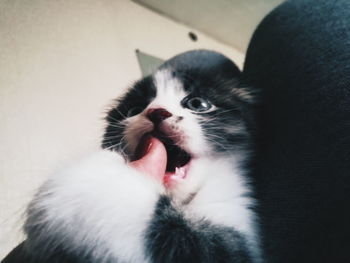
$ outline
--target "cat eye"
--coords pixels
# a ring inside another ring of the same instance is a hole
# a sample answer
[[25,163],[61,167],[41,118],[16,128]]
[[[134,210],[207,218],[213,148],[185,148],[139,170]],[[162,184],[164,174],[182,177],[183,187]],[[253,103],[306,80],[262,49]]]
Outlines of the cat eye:
[[127,115],[127,117],[131,117],[136,115],[142,112],[143,110],[143,108],[141,107],[135,106],[137,107],[134,107],[128,110]]
[[213,109],[213,105],[211,103],[204,99],[199,97],[195,97],[188,99],[185,104],[185,106],[189,109],[193,111],[202,113],[207,112],[212,109]]

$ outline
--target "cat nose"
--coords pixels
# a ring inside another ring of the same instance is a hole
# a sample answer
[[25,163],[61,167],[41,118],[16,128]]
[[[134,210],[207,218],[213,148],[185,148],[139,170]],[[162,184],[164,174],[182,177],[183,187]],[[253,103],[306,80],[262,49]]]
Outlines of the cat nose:
[[154,124],[158,124],[162,121],[172,116],[172,114],[165,109],[163,108],[150,108],[152,109],[148,109],[148,110],[146,113],[147,118],[153,122]]

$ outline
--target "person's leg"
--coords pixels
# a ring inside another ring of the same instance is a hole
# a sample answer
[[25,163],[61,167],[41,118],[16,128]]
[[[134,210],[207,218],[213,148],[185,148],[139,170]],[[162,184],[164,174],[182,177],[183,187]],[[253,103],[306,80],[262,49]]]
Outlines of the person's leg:
[[259,109],[259,145],[256,159],[254,175],[256,181],[263,227],[262,234],[269,263],[332,262],[350,262],[350,0],[295,0],[284,3],[264,19],[254,34],[248,50],[244,70],[244,76],[251,84],[261,89],[263,106]]

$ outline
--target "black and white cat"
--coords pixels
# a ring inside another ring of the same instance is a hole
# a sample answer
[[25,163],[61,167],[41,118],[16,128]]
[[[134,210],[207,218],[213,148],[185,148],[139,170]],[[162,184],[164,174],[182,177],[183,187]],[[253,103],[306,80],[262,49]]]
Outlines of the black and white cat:
[[[106,119],[108,123],[103,142],[104,149],[75,165],[48,179],[29,206],[25,230],[27,238],[23,246],[26,253],[30,254],[34,262],[97,262],[102,263],[183,262],[262,262],[253,198],[245,170],[251,146],[250,123],[254,98],[250,90],[240,84],[240,71],[230,60],[217,52],[198,50],[181,54],[164,63],[154,74],[136,82],[109,112]],[[147,136],[156,138],[165,146],[167,157],[166,173],[168,181],[157,180],[131,167],[127,163],[138,158],[140,146]]]

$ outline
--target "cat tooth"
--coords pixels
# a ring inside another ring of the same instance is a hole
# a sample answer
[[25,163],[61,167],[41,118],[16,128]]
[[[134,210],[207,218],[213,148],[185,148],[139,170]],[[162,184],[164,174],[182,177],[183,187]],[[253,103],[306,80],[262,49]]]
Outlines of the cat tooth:
[[185,176],[185,169],[182,167],[178,168],[180,167],[176,167],[175,169],[175,173],[176,175],[181,177],[182,178],[186,177]]

